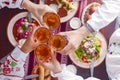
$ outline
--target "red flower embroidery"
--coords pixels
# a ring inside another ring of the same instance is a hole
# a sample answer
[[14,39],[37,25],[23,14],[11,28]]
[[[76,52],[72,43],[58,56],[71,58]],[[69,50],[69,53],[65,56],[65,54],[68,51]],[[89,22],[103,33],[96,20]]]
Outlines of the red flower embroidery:
[[3,73],[5,74],[9,74],[11,71],[9,67],[5,67],[4,69],[3,67]]
[[20,67],[16,67],[16,70],[17,72],[20,71]]
[[116,42],[113,42],[114,45],[116,45]]
[[109,53],[112,54],[112,52]]
[[9,2],[5,1],[5,2],[2,3],[8,5],[9,5]]
[[4,65],[3,63],[4,67],[8,67],[10,63],[10,61],[9,60],[5,60]]
[[12,0],[12,3],[14,3],[18,0]]

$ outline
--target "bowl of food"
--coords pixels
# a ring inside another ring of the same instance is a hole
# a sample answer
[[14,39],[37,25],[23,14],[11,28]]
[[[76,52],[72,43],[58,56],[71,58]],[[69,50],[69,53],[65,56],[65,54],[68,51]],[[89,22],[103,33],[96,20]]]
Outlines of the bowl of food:
[[83,25],[84,24],[91,18],[91,16],[95,11],[101,4],[97,2],[93,2],[93,3],[88,4],[83,11],[81,19]]
[[93,34],[89,34],[85,39],[84,38],[77,49],[69,54],[70,59],[74,62],[72,63],[74,63],[78,66],[82,68],[90,68],[90,64],[92,60],[93,57],[94,61],[94,67],[98,66],[99,65],[103,62],[106,55],[107,46],[106,41],[102,34],[100,33],[95,34],[97,35]]
[[40,0],[39,3],[42,4],[47,4],[48,5],[55,10],[60,17],[60,19],[61,23],[65,22],[72,18],[73,16],[74,18],[74,14],[75,15],[77,11],[79,6],[79,2],[75,1],[74,3],[73,0]]
[[21,46],[25,41],[26,39],[29,35],[33,29],[35,27],[39,25],[39,20],[38,22],[37,18],[32,15],[31,16],[32,20],[30,23],[27,16],[28,13],[26,12],[22,12],[18,14],[13,17],[10,21],[7,28],[7,35],[10,42],[13,46],[15,46],[19,43]]

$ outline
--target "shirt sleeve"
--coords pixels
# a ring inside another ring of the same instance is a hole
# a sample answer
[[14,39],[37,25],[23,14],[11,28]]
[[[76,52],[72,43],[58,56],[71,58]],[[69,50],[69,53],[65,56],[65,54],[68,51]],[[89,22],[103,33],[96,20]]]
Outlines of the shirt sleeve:
[[24,66],[26,58],[26,57],[29,55],[24,53],[19,49],[18,45],[12,52],[0,66],[0,80],[9,80],[7,79],[12,80],[20,80],[24,77],[25,73],[24,69],[25,71],[25,64]]
[[103,0],[103,1],[102,5],[97,8],[97,9],[92,15],[91,19],[87,21],[87,25],[88,24],[92,27],[94,31],[98,31],[109,24],[111,22],[120,14],[120,0]]
[[62,67],[62,72],[56,74],[55,75],[52,71],[51,74],[53,77],[58,77],[58,80],[84,80],[82,77],[75,74],[68,70],[65,65],[61,65]]
[[[72,66],[71,65],[67,66],[64,64],[60,65],[62,66],[62,72],[55,74],[52,72],[51,73],[52,77],[58,77],[58,80],[100,80],[100,79],[93,77],[88,77],[87,79],[83,79],[83,77],[75,74],[77,73],[73,71],[72,70]],[[75,70],[74,68],[73,70]]]
[[120,61],[119,63],[120,59],[120,29],[117,29],[111,36],[109,43],[109,47],[107,56],[106,57],[106,68],[108,75],[110,78],[110,80],[120,80]]
[[0,9],[5,7],[12,8],[17,8],[22,9],[21,5],[23,1],[24,0],[0,0]]

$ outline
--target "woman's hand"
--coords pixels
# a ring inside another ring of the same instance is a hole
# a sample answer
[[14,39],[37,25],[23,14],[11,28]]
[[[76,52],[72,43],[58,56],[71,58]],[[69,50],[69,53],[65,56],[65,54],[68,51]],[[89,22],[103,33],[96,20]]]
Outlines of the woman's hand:
[[62,71],[61,65],[60,64],[56,58],[54,52],[51,53],[51,57],[48,61],[44,61],[40,60],[38,62],[44,67],[54,72],[54,73],[58,73]]
[[61,35],[66,36],[67,40],[68,40],[68,44],[60,51],[59,52],[59,53],[64,54],[65,54],[65,55],[70,53],[71,52],[75,51],[75,49],[77,49],[84,37],[85,39],[86,35],[90,32],[84,27],[85,26],[79,28],[79,29],[71,31],[61,32],[57,34]]
[[34,5],[34,11],[30,11],[34,14],[34,16],[38,18],[41,24],[45,23],[43,21],[43,17],[46,13],[51,12],[56,13],[54,10],[47,5],[43,4],[45,5],[37,5],[37,3],[35,7]]
[[28,0],[24,0],[24,3],[23,1],[22,7],[26,9],[31,12],[32,12],[32,13],[40,22],[42,26],[46,26],[46,25],[43,21],[43,17],[45,13],[52,12],[56,13],[55,10],[54,10],[47,5],[43,4],[44,5],[40,4],[36,4]]
[[31,52],[33,50],[41,43],[34,37],[34,33],[38,28],[39,27],[35,27],[34,29],[28,37],[27,39],[21,48],[21,50],[25,53]]

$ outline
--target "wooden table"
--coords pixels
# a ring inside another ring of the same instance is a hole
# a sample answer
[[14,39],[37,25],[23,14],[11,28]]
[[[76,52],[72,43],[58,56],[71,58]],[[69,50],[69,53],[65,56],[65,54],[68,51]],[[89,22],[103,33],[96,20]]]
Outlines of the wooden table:
[[[0,37],[1,35],[0,42],[0,58],[4,57],[6,55],[14,49],[14,48],[10,43],[7,37],[7,26],[12,17],[21,12],[26,11],[24,10],[16,9],[12,9],[4,8],[0,10]],[[101,79],[102,80],[108,80],[107,74],[106,72],[105,61],[103,61],[103,63],[99,65],[99,66],[95,68],[94,76]],[[101,30],[101,31],[105,37],[106,39],[108,44],[108,41],[111,35],[114,30],[114,27],[115,21],[113,22],[106,27]],[[90,72],[89,69],[85,69],[78,67],[76,67],[78,71],[77,70],[77,74],[83,76],[85,78],[89,77],[90,76]],[[61,31],[65,31],[65,27],[67,27],[64,25],[67,25],[69,21],[65,23],[62,23],[61,26]],[[34,63],[31,61],[29,63],[29,69],[28,74],[30,74],[33,67],[33,66],[30,65]],[[78,12],[80,12],[80,13],[76,13],[76,15],[74,16],[78,17],[76,16],[81,16],[81,11],[82,13],[81,5],[80,4]],[[83,0],[84,2],[81,4],[88,4],[94,1],[97,1],[95,0],[88,0],[87,3],[85,2],[87,0]],[[71,60],[70,60],[68,56],[67,64],[73,64]],[[33,53],[30,54],[30,59],[33,60]],[[58,56],[61,56],[59,53]],[[60,61],[60,58],[57,59]],[[82,6],[82,7],[86,7],[84,6]]]

